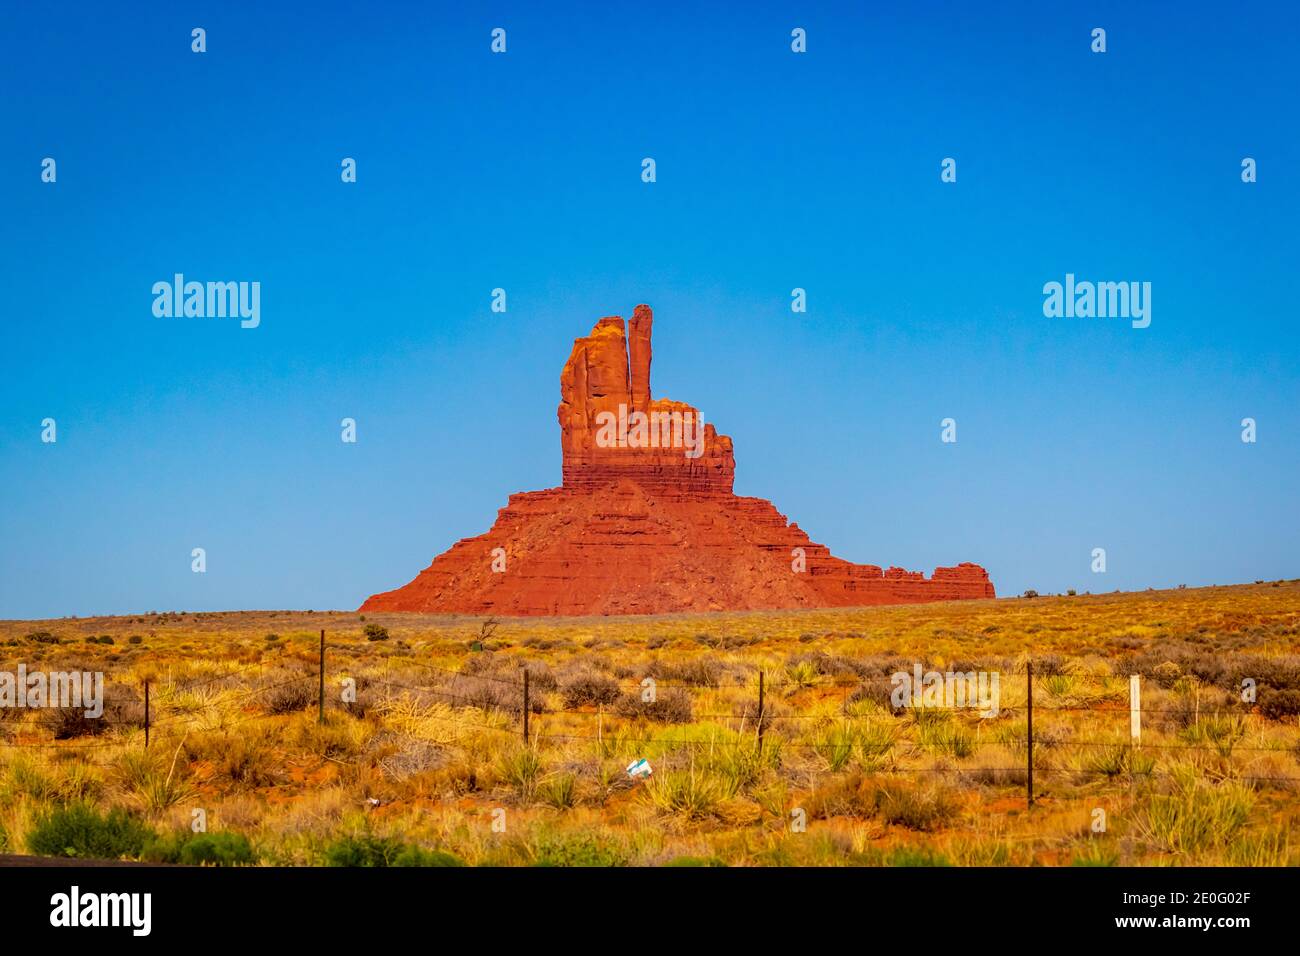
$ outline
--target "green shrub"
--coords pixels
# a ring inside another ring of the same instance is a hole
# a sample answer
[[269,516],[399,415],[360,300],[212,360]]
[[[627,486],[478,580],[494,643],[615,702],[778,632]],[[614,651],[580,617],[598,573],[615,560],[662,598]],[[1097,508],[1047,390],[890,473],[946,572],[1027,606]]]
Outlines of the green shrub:
[[1071,867],[1111,867],[1118,866],[1120,861],[1120,853],[1116,848],[1107,844],[1095,841],[1091,841],[1084,844],[1077,850],[1070,863]]
[[590,833],[580,833],[566,836],[546,836],[536,842],[531,848],[532,865],[538,867],[609,867],[624,866],[628,864],[629,856],[626,850],[616,842]]
[[898,867],[949,867],[953,865],[951,859],[942,852],[923,847],[898,846],[892,849],[882,860],[884,865]]
[[501,777],[513,786],[522,801],[529,802],[536,796],[541,774],[541,761],[536,748],[527,746],[519,746],[502,754],[498,761]]
[[451,853],[439,850],[427,850],[417,846],[405,844],[394,838],[364,835],[341,838],[325,849],[326,864],[333,867],[454,867],[465,866],[464,862]]
[[218,866],[254,865],[258,860],[248,840],[244,835],[227,831],[194,834],[182,832],[158,839],[148,844],[142,852],[142,857],[152,862],[161,862],[195,866],[203,865]]
[[406,847],[400,841],[390,838],[368,836],[346,837],[337,840],[326,848],[325,855],[327,865],[333,867],[388,867]]
[[973,734],[959,723],[950,722],[935,724],[921,724],[919,728],[919,742],[922,747],[934,753],[959,759],[967,758],[975,751],[975,743]]
[[1257,797],[1249,788],[1239,782],[1210,782],[1197,776],[1192,768],[1178,768],[1170,773],[1173,783],[1171,793],[1151,795],[1147,807],[1140,809],[1135,819],[1137,836],[1149,845],[1161,851],[1176,854],[1195,854],[1215,847],[1229,847],[1245,825]]
[[139,857],[146,843],[155,838],[154,832],[144,823],[121,808],[117,808],[102,816],[83,803],[51,810],[40,817],[27,836],[26,843],[31,852],[38,855],[84,858],[114,859]]
[[391,866],[398,867],[462,867],[466,865],[463,860],[451,853],[440,850],[428,850],[412,845],[405,848],[394,857]]
[[390,639],[387,629],[377,624],[372,623],[366,625],[364,629],[364,633],[368,641],[381,641]]
[[680,856],[663,864],[667,867],[677,868],[682,867],[727,867],[728,863],[717,857]]
[[573,773],[561,772],[545,780],[538,788],[538,794],[547,805],[559,810],[571,809],[577,803],[577,778]]
[[828,769],[833,772],[838,772],[844,769],[853,755],[856,739],[855,732],[849,726],[837,723],[829,726],[820,733],[812,745],[813,750],[826,764]]

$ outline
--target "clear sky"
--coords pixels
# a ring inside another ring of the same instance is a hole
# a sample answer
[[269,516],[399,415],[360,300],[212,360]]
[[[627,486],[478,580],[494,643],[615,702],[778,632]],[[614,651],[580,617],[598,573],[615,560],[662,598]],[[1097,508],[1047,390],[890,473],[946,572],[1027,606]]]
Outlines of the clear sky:
[[[1230,583],[1300,575],[1300,339],[1297,335],[1298,12],[1292,3],[1026,3],[753,3],[355,4],[8,4],[0,25],[0,275],[5,301],[0,356],[0,617],[247,608],[354,608],[369,594],[405,583],[455,540],[485,531],[510,493],[559,484],[558,374],[572,344],[599,316],[655,308],[654,393],[694,403],[736,444],[738,493],[762,496],[847,560],[926,570],[967,560],[986,565],[1000,594]],[[178,272],[191,279],[260,281],[262,321],[154,317],[152,285]],[[1152,283],[1150,328],[1115,319],[1044,317],[1042,286],[1065,278]],[[340,441],[341,418],[357,419],[358,443]],[[191,53],[191,28],[207,29],[207,53]],[[1258,183],[1241,182],[1242,158],[1258,160]],[[507,29],[507,53],[490,52],[492,28]],[[792,288],[807,289],[808,312],[791,313]],[[207,573],[191,573],[192,548],[207,549]],[[807,54],[790,51],[793,28],[807,29]],[[493,288],[507,289],[507,313],[490,312]],[[1090,572],[1093,548],[1107,549],[1107,573]],[[1107,52],[1090,52],[1092,28],[1106,28]],[[957,443],[939,441],[943,418],[957,420]],[[342,158],[356,158],[357,183],[341,182]],[[656,159],[657,183],[641,182],[642,158]],[[943,158],[957,160],[957,182],[940,182]],[[1257,420],[1258,441],[1242,443],[1242,418]],[[57,443],[40,441],[45,417],[57,420]],[[57,160],[57,182],[41,182],[43,158]]]

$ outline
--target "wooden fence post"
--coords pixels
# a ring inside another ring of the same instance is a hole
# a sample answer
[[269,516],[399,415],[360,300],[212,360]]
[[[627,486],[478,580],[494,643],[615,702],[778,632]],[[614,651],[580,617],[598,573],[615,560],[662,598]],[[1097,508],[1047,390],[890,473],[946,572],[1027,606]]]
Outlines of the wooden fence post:
[[764,672],[760,671],[758,677],[758,703],[757,726],[757,739],[758,751],[761,756],[763,746],[764,730]]
[[530,704],[529,681],[529,671],[527,667],[523,667],[523,694],[522,698],[523,704],[522,730],[524,743],[527,744],[529,739],[529,716]]
[[1032,807],[1034,803],[1033,782],[1033,676],[1032,661],[1027,661],[1027,668],[1027,796],[1028,806]]
[[144,728],[145,748],[148,749],[150,738],[150,683],[147,679],[144,683]]
[[320,630],[319,664],[318,723],[323,725],[325,712],[325,629]]

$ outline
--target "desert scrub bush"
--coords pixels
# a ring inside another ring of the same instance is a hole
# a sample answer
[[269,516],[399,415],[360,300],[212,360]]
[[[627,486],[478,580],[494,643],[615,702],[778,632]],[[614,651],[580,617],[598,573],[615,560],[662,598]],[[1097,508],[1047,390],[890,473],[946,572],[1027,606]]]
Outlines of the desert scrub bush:
[[1269,827],[1259,832],[1240,834],[1228,844],[1226,852],[1226,861],[1230,866],[1249,867],[1270,867],[1293,866],[1295,862],[1291,849],[1289,828],[1283,825]]
[[375,623],[370,623],[365,626],[364,631],[364,635],[368,641],[373,642],[388,640],[390,635],[387,629],[380,625]]
[[718,688],[729,669],[714,657],[707,655],[698,655],[694,657],[678,661],[655,659],[646,669],[646,675],[654,678],[659,681],[676,682],[696,687]]
[[554,774],[543,781],[538,788],[538,794],[542,802],[558,810],[566,810],[575,806],[577,801],[577,776],[570,772],[565,771]]
[[786,819],[790,796],[789,788],[786,782],[780,779],[775,779],[752,790],[752,796],[764,813],[777,820],[782,821]]
[[323,854],[327,866],[372,868],[387,867],[452,867],[465,866],[464,862],[451,853],[439,850],[429,850],[389,837],[381,837],[364,834],[356,836],[345,836],[328,845]]
[[348,675],[355,683],[355,693],[350,695],[350,699],[343,699],[337,695],[328,695],[326,701],[327,708],[339,710],[348,715],[359,720],[364,719],[375,705],[375,696],[368,691],[371,684],[369,677]]
[[947,854],[929,847],[900,845],[893,847],[886,851],[877,851],[878,856],[870,853],[863,855],[861,862],[868,862],[873,865],[892,867],[950,867],[954,865],[952,860]]
[[192,763],[206,762],[210,764],[217,779],[227,781],[235,788],[255,789],[278,783],[277,762],[272,749],[276,742],[276,734],[272,729],[246,726],[237,730],[187,736],[182,745],[188,761]]
[[1171,792],[1151,794],[1134,817],[1135,832],[1143,842],[1162,852],[1192,854],[1228,845],[1245,825],[1255,801],[1254,793],[1239,782],[1227,781],[1212,784],[1198,777],[1192,767],[1180,767],[1171,772],[1172,785]]
[[411,736],[383,731],[371,738],[366,748],[368,753],[387,778],[398,782],[443,766],[446,760],[447,753],[445,748],[434,742]]
[[668,688],[659,690],[652,701],[645,701],[640,693],[623,694],[615,704],[615,712],[620,716],[631,718],[641,718],[654,722],[674,724],[691,723],[693,714],[690,696],[680,688]]
[[666,770],[650,778],[643,790],[644,799],[660,813],[679,815],[691,821],[698,821],[713,815],[719,804],[734,794],[728,792],[727,785],[718,775],[693,763],[689,768],[681,770]]
[[974,735],[966,727],[955,721],[933,723],[925,722],[918,727],[918,742],[922,748],[936,754],[961,759],[971,756],[975,749]]
[[873,790],[870,782],[859,773],[852,773],[823,782],[802,802],[809,816],[816,819],[826,819],[837,816],[864,818],[874,815],[876,809]]
[[793,667],[802,679],[806,679],[810,672],[814,682],[817,677],[836,677],[867,678],[876,672],[872,661],[854,659],[821,651],[813,651],[791,656],[787,659],[785,667],[788,676]]
[[618,682],[610,677],[587,672],[578,674],[561,685],[561,694],[565,707],[572,708],[584,706],[607,705],[615,703],[621,694]]
[[716,856],[705,857],[685,855],[676,857],[664,863],[663,866],[671,868],[693,868],[697,867],[716,868],[724,868],[728,866],[727,862]]
[[102,815],[86,804],[78,803],[52,809],[41,815],[26,836],[26,847],[35,855],[99,859],[138,858],[147,842],[156,836],[149,826],[120,807]]
[[825,818],[833,816],[865,817],[878,816],[886,822],[921,831],[937,830],[954,818],[960,809],[956,795],[944,785],[893,780],[875,781],[853,774],[817,789],[805,802],[810,816]]
[[518,683],[522,684],[523,672],[527,671],[531,691],[549,691],[557,689],[559,685],[559,679],[546,662],[539,660],[531,660],[526,662],[519,668]]
[[954,720],[953,710],[938,707],[912,706],[910,702],[903,709],[904,715],[912,725],[919,729],[932,728],[939,725],[947,725]]
[[465,660],[461,668],[461,676],[471,676],[494,680],[504,687],[513,688],[514,695],[519,696],[522,690],[523,670],[527,669],[531,689],[544,691],[556,689],[559,685],[559,679],[544,660],[524,660],[517,657],[495,653],[474,654]]
[[100,721],[108,727],[123,728],[138,728],[143,726],[144,712],[142,696],[137,690],[117,684],[110,684],[105,687],[103,703],[104,711]]
[[473,793],[491,790],[497,783],[497,766],[482,762],[470,754],[462,754],[426,774],[431,791],[452,796],[463,796]]
[[800,659],[787,664],[784,668],[783,675],[785,684],[791,693],[814,686],[817,682],[820,674],[815,662],[805,659]]
[[955,818],[960,808],[956,795],[944,785],[933,783],[924,784],[892,780],[877,782],[873,796],[877,812],[887,822],[920,831],[931,831],[939,829]]
[[228,831],[218,831],[211,833],[201,833],[179,832],[156,838],[146,844],[142,849],[141,858],[148,861],[194,866],[235,866],[254,865],[258,859],[245,835]]
[[80,760],[56,766],[58,773],[56,784],[57,799],[66,802],[92,802],[103,794],[105,787],[100,768]]
[[1204,714],[1183,729],[1178,735],[1190,745],[1215,750],[1225,758],[1230,756],[1235,745],[1245,736],[1247,729],[1245,717],[1238,714]]
[[1300,691],[1294,690],[1275,690],[1269,687],[1260,697],[1259,709],[1261,714],[1269,720],[1282,721],[1300,714]]
[[71,739],[86,736],[98,736],[107,729],[107,721],[102,717],[87,717],[85,707],[54,707],[41,711],[40,722],[51,734],[55,740]]
[[838,772],[844,769],[852,758],[857,740],[857,735],[852,727],[843,723],[836,723],[822,729],[816,733],[810,748],[825,764],[827,769],[833,772]]
[[892,719],[867,718],[858,724],[857,744],[861,758],[865,766],[873,768],[889,755],[900,737],[901,732],[897,724]]
[[1088,772],[1114,778],[1121,775],[1149,775],[1155,767],[1155,758],[1125,743],[1101,745],[1088,751],[1082,759],[1083,768]]
[[737,738],[721,741],[719,746],[704,755],[704,766],[722,780],[724,792],[733,795],[750,787],[760,779],[765,769],[780,765],[780,737],[769,738],[768,745],[761,752],[753,740]]
[[869,704],[877,708],[896,713],[900,712],[893,705],[892,687],[883,681],[875,680],[867,680],[856,688],[849,696],[846,701],[846,707],[863,704]]
[[1071,867],[1113,867],[1119,865],[1121,857],[1119,849],[1113,844],[1105,841],[1094,839],[1089,839],[1079,846],[1072,858],[1070,863]]
[[371,730],[371,724],[339,717],[331,713],[322,725],[314,715],[300,714],[292,718],[288,728],[282,731],[282,737],[298,748],[332,759],[352,759],[362,753]]
[[270,688],[266,692],[263,708],[268,715],[279,716],[298,712],[303,710],[316,701],[318,695],[306,678],[304,678]]
[[1077,690],[1078,679],[1071,675],[1062,673],[1060,674],[1050,674],[1042,678],[1039,683],[1046,695],[1051,698],[1063,698],[1071,696]]
[[536,747],[532,745],[515,745],[502,753],[498,760],[498,770],[500,778],[511,786],[521,801],[525,803],[531,802],[536,795],[541,775],[541,759]]
[[601,831],[594,832],[560,833],[544,830],[520,842],[518,851],[532,867],[617,867],[629,865],[631,854],[627,846],[613,834]]
[[962,866],[979,866],[983,867],[1027,865],[1033,857],[1018,849],[1006,840],[995,837],[957,840],[950,846],[949,852],[955,864]]
[[25,797],[32,800],[42,802],[57,798],[59,794],[58,783],[47,767],[26,754],[16,754],[10,759],[0,780],[0,803],[14,803]]
[[[522,679],[517,683],[485,674],[481,676],[467,676],[459,675],[452,679],[445,692],[454,702],[479,709],[486,715],[496,711],[514,716],[522,714],[523,708]],[[540,714],[545,711],[545,695],[534,687],[530,672],[530,692],[529,707],[530,713]]]
[[1023,755],[1027,748],[1027,741],[1028,729],[1027,720],[1019,719],[1014,719],[995,724],[992,735],[993,742],[1008,749],[1017,755]]
[[393,858],[392,867],[465,867],[465,863],[461,858],[450,852],[436,849],[432,850],[413,845],[407,845]]
[[182,748],[179,744],[170,758],[157,751],[129,751],[120,755],[114,763],[114,775],[120,786],[148,813],[156,813],[174,805],[194,792],[187,777],[188,768],[178,761]]
[[1203,710],[1211,710],[1216,700],[1221,698],[1220,692],[1206,686],[1195,676],[1182,676],[1168,684],[1171,692],[1170,697],[1157,719],[1174,729],[1185,728],[1199,719]]

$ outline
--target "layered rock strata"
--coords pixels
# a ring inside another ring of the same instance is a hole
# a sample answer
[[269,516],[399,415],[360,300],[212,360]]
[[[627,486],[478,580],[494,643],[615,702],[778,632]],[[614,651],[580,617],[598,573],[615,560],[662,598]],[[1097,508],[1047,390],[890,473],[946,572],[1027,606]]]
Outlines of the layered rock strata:
[[459,541],[405,586],[370,597],[359,610],[510,615],[599,615],[893,604],[995,597],[986,570],[971,563],[936,568],[932,576],[893,567],[851,564],[830,554],[766,500],[732,493],[735,465],[732,441],[704,422],[693,406],[650,395],[653,312],[641,304],[626,325],[620,317],[600,318],[588,336],[577,339],[561,374],[559,414],[562,458],[562,487],[512,495],[488,533]]

